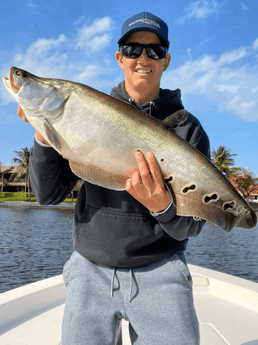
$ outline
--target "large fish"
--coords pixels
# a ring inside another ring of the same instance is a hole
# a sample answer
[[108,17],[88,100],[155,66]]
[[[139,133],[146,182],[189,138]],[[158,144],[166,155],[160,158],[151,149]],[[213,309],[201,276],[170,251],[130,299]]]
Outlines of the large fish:
[[42,135],[49,144],[65,158],[69,160],[72,171],[81,178],[95,184],[114,190],[125,190],[126,181],[136,169],[137,164],[134,155],[135,150],[141,150],[145,155],[148,150],[153,152],[159,164],[164,180],[172,191],[174,203],[177,209],[177,215],[201,217],[215,224],[229,232],[234,226],[247,229],[251,229],[256,225],[257,217],[255,213],[232,185],[205,156],[166,127],[169,123],[176,122],[182,123],[188,118],[188,112],[184,110],[177,112],[162,122],[153,118],[130,105],[87,86],[73,82],[55,79],[40,78],[21,69],[11,67],[9,75],[9,79],[4,77],[3,81],[6,88],[16,101],[20,104],[32,126]]

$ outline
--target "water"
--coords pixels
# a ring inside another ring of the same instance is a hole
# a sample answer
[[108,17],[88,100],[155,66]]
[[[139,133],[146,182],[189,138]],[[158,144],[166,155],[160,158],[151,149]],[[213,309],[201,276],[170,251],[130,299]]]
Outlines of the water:
[[[0,293],[33,282],[57,275],[62,273],[63,266],[73,251],[72,231],[73,217],[73,210],[9,208],[0,208]],[[257,244],[258,224],[254,230],[233,229],[229,234],[211,224],[207,223],[198,237],[189,240],[186,256],[189,263],[212,269],[256,282],[258,282],[258,257]]]
[[0,293],[23,285],[57,275],[62,273],[63,266],[70,256],[73,250],[72,232],[73,216],[73,210],[41,209],[19,208],[0,208]]

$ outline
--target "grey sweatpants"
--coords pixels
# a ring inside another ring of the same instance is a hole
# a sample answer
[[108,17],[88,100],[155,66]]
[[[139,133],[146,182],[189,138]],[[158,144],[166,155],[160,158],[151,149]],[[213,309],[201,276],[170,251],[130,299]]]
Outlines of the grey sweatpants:
[[67,287],[67,294],[62,329],[62,345],[122,345],[121,328],[121,322],[123,318],[129,321],[129,328],[132,344],[143,345],[199,345],[199,326],[193,303],[192,286],[192,279],[183,253],[175,254],[164,260],[137,268],[127,269],[111,269],[100,267],[90,262],[75,251],[69,261],[65,264],[63,273],[64,281]]

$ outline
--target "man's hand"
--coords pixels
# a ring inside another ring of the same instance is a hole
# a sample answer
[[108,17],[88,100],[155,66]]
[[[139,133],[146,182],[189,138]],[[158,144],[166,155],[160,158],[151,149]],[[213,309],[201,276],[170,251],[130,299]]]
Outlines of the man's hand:
[[20,106],[19,104],[17,112],[18,116],[22,118],[24,122],[30,123],[29,122],[23,110]]
[[[29,122],[23,110],[20,106],[20,105],[18,106],[17,115],[22,118],[24,122],[29,123]],[[36,131],[36,138],[41,142],[46,145],[49,145],[49,143],[41,136],[39,132]]]
[[127,192],[133,196],[137,200],[141,203],[148,209],[153,212],[161,212],[167,208],[171,201],[171,196],[166,188],[161,174],[160,169],[154,155],[150,152],[147,152],[145,161],[144,155],[139,151],[134,153],[138,164],[138,171],[134,172],[131,179],[130,177],[126,183],[126,188]]

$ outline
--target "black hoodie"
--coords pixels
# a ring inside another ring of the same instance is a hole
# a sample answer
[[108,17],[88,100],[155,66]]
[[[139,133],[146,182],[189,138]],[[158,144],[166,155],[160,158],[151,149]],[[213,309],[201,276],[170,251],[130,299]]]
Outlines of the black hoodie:
[[[73,233],[74,249],[87,259],[98,265],[112,268],[117,267],[131,268],[140,266],[164,259],[174,252],[185,250],[189,237],[196,237],[200,232],[206,221],[191,217],[176,216],[176,209],[173,204],[165,213],[155,216],[146,208],[125,191],[110,190],[84,181],[79,192],[75,208]],[[57,204],[63,201],[72,190],[78,179],[71,170],[67,161],[52,148],[41,146],[35,140],[30,161],[30,174],[33,190],[40,204]],[[123,82],[111,90],[111,95],[129,103],[141,110],[161,120],[183,108],[180,89],[174,91],[160,89],[160,98],[152,102],[146,103],[141,106],[126,93]],[[169,129],[187,141],[210,159],[209,140],[199,121],[191,113],[187,120],[181,125],[170,125]]]

